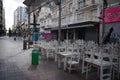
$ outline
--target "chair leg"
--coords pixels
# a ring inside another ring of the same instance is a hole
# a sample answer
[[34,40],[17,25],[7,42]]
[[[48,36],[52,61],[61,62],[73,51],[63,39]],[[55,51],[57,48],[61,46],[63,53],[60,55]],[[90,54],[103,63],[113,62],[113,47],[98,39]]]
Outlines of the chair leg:
[[69,73],[71,73],[71,69],[69,69]]
[[102,79],[103,75],[103,67],[101,65],[100,70],[100,80],[103,80],[103,77]]
[[[103,79],[103,77],[107,76],[108,74],[108,76],[107,80],[110,80],[111,80],[111,69],[112,67],[111,66],[107,67],[105,67],[101,66],[100,69],[100,80],[105,80],[107,79]],[[102,72],[107,69],[108,70],[110,70],[106,73]]]
[[58,68],[61,68],[61,65],[60,58],[58,58]]
[[82,65],[82,75],[85,71],[85,62],[83,60]]
[[89,72],[88,67],[88,62],[87,64],[86,75],[86,80],[88,79],[88,70]]
[[69,64],[69,73],[71,73],[71,64]]
[[114,76],[115,72],[113,68],[112,77],[113,80],[114,80],[115,74]]
[[120,80],[120,67],[118,65],[118,80]]
[[55,54],[55,62],[57,62],[57,54]]
[[99,77],[99,75],[100,69],[98,67],[97,72],[97,77]]
[[120,80],[120,74],[118,70],[118,80]]

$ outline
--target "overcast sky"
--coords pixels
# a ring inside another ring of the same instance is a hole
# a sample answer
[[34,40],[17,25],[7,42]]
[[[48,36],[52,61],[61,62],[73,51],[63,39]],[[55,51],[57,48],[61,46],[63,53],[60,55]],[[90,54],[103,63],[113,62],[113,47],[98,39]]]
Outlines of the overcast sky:
[[13,14],[14,16],[14,10],[17,9],[18,6],[25,6],[23,3],[24,0],[3,0],[3,4],[5,9],[5,14],[6,24],[6,28],[8,31],[9,27],[12,28],[14,18]]

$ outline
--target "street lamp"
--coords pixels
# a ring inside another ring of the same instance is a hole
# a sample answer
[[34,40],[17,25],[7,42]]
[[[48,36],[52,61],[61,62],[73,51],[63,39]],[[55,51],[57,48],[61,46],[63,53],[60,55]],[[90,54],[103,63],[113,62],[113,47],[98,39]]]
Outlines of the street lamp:
[[54,1],[57,6],[58,4],[59,10],[59,16],[58,29],[58,42],[60,46],[61,36],[61,0],[52,0]]
[[105,9],[106,9],[108,4],[107,1],[108,0],[103,0],[102,3],[102,41],[104,37],[104,32],[105,22],[104,24],[105,19],[104,21],[105,15]]

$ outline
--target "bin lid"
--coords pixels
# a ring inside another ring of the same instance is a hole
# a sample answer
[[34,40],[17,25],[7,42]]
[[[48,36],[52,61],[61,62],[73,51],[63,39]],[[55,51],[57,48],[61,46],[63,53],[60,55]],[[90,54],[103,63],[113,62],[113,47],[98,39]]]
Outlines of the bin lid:
[[39,50],[35,49],[37,50],[32,50],[32,53],[39,53]]

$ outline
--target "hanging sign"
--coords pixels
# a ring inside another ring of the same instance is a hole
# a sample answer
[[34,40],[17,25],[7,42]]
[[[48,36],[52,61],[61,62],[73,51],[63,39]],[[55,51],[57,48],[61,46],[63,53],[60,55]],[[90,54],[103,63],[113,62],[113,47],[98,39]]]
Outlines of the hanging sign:
[[[105,23],[116,22],[120,21],[120,6],[118,6],[114,7],[105,9],[104,13],[105,11],[104,15],[105,13],[104,22]],[[101,16],[100,14],[101,18],[100,22],[102,22],[102,13]]]

